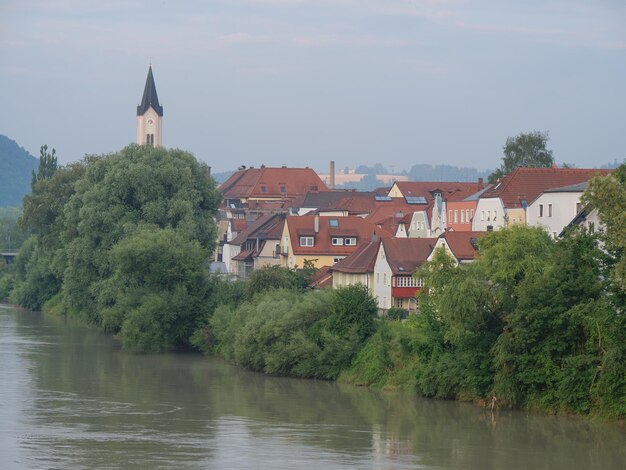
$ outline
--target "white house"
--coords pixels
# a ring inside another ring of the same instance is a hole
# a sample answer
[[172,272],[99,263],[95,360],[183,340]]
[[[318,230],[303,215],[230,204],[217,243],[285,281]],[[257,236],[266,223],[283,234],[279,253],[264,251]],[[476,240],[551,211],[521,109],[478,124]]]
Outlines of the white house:
[[587,185],[587,181],[582,183],[556,188],[546,190],[540,195],[528,206],[527,213],[527,224],[531,226],[538,226],[544,228],[552,238],[557,238],[563,230],[576,216],[581,210],[581,206],[580,199]]

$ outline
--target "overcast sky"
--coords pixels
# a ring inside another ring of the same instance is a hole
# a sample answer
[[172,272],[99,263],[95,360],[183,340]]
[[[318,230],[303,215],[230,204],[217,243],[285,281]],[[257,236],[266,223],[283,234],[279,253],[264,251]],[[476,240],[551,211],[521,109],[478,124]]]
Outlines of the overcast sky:
[[62,163],[78,160],[86,153],[109,153],[136,140],[136,115],[150,61],[164,114],[163,145],[188,150],[220,172],[243,164],[309,166],[325,171],[333,158],[339,167],[380,162],[399,171],[417,163],[449,164],[484,169],[499,166],[505,137],[533,130],[548,131],[556,160],[589,167],[626,157],[626,2],[619,0],[235,0],[177,1],[105,0],[0,0],[0,131],[37,156],[41,143],[55,147]]

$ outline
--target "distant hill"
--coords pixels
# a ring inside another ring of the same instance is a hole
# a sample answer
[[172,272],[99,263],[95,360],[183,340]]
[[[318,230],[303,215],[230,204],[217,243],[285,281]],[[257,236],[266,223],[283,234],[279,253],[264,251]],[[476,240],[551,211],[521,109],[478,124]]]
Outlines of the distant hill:
[[31,185],[32,171],[37,169],[38,165],[38,159],[33,156],[14,141],[3,135],[0,135],[0,207],[16,206],[21,205],[23,196],[30,193]]

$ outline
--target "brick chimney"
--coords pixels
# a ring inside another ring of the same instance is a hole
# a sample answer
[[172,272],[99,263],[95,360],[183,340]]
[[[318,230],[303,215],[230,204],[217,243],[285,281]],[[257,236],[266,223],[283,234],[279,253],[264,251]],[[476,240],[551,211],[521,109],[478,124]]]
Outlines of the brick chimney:
[[334,189],[335,185],[335,162],[331,160],[330,162],[329,179],[329,189]]

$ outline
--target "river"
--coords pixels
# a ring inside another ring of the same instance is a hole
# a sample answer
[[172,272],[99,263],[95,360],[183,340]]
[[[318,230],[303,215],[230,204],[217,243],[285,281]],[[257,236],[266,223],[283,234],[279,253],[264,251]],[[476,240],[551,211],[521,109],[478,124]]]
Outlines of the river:
[[530,469],[596,469],[626,468],[626,431],[616,424],[512,411],[487,412],[474,405],[424,399],[404,394],[376,391],[329,382],[271,377],[239,369],[220,360],[193,354],[140,355],[124,352],[113,338],[69,319],[46,316],[0,305],[0,468],[247,468],[288,469],[315,468],[329,469],[352,468],[394,469],[415,468]]

